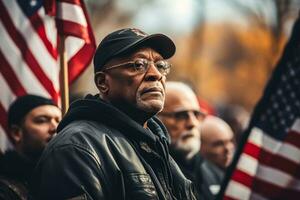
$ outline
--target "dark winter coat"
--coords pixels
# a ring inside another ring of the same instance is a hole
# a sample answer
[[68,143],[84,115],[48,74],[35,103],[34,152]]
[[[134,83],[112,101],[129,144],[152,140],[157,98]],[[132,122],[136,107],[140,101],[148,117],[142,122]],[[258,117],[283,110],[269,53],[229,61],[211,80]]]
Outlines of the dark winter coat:
[[26,200],[29,198],[28,187],[28,181],[31,177],[35,164],[35,162],[30,161],[21,156],[15,151],[9,151],[0,157],[0,200]]
[[173,150],[171,154],[186,177],[187,178],[192,181],[195,189],[195,194],[198,200],[214,200],[220,188],[221,184],[223,180],[224,172],[216,166],[207,160],[201,157],[199,153],[194,156],[190,161],[186,161],[181,154]]
[[145,129],[125,114],[111,105],[91,95],[85,99],[77,101],[71,105],[69,111],[60,124],[58,129],[59,133],[48,145],[39,162],[32,187],[37,198],[45,200],[75,199],[102,200],[153,200],[176,199],[181,200],[188,199],[194,199],[191,189],[191,182],[185,178],[176,164],[169,155],[168,150],[168,139],[166,131],[164,127],[159,120],[155,117],[148,120],[148,129]]

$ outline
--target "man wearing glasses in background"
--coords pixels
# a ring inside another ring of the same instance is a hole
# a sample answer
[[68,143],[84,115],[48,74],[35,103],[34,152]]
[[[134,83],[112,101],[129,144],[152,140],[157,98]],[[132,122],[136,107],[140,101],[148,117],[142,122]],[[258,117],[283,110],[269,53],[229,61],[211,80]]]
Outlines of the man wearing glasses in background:
[[186,177],[192,181],[195,188],[197,199],[209,200],[214,198],[213,194],[210,192],[208,183],[214,183],[216,180],[211,176],[211,171],[203,165],[204,161],[199,152],[201,144],[201,134],[200,127],[206,115],[201,109],[196,96],[192,89],[187,84],[180,82],[166,82],[166,98],[164,108],[158,115],[166,127],[171,138],[170,153],[177,163]]
[[175,46],[171,39],[162,34],[149,35],[137,29],[123,29],[114,32],[105,37],[98,47],[94,57],[95,83],[100,93],[94,96],[88,95],[85,99],[74,102],[58,128],[58,136],[52,141],[44,152],[37,168],[32,186],[36,199],[51,200],[67,199],[124,200],[150,199],[171,200],[194,199],[190,181],[184,177],[180,170],[168,152],[169,139],[165,128],[155,115],[162,110],[165,97],[165,82],[171,66],[166,60],[175,54]]

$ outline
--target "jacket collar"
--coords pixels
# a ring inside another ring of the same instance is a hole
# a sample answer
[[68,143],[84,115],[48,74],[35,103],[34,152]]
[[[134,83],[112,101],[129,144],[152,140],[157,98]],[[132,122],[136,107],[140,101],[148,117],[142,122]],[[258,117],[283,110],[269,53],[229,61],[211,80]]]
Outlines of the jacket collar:
[[147,121],[148,128],[152,131],[149,131],[136,122],[123,112],[118,109],[112,105],[104,101],[98,97],[98,95],[93,96],[89,94],[85,99],[79,100],[72,103],[68,111],[60,123],[58,127],[58,132],[62,130],[67,125],[74,121],[81,120],[89,120],[98,122],[117,129],[123,134],[127,137],[138,141],[142,140],[146,142],[155,142],[157,136],[160,138],[165,138],[170,144],[170,139],[166,129],[159,119],[155,116],[151,118]]

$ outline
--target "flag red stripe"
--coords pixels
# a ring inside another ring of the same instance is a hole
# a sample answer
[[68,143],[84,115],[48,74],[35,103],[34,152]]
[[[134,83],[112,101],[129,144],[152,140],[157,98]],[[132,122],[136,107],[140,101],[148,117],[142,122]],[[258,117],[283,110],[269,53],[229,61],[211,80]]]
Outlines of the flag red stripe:
[[[237,169],[236,169],[233,174],[232,176],[232,180],[237,182],[247,187],[251,190],[255,192],[255,193],[262,194],[267,197],[271,199],[293,199],[298,196],[300,195],[300,191],[293,190],[288,188],[283,188],[268,182],[262,180],[257,177],[253,177]],[[231,198],[226,196],[227,197],[223,199],[229,198],[230,199]]]
[[[12,9],[5,7],[3,1],[0,0],[0,19],[6,32],[10,36],[9,40],[14,43],[11,47],[9,46],[6,48],[14,48],[13,51],[20,51],[21,55],[17,52],[18,55],[13,55],[19,57],[20,62],[15,63],[26,64],[23,66],[16,66],[10,62],[9,58],[4,52],[0,52],[0,63],[1,61],[0,72],[4,76],[5,86],[9,91],[11,95],[21,96],[27,93],[26,90],[32,90],[27,86],[33,83],[26,82],[24,85],[23,74],[21,74],[21,67],[26,67],[26,72],[31,71],[33,77],[24,79],[28,80],[33,79],[34,84],[38,84],[38,94],[49,96],[44,93],[48,92],[54,101],[58,103],[59,97],[59,92],[56,87],[58,83],[52,81],[59,79],[50,72],[58,73],[59,67],[49,70],[49,67],[54,67],[43,63],[52,63],[53,66],[58,57],[57,42],[53,40],[57,37],[58,29],[64,28],[58,31],[63,35],[77,38],[86,43],[66,44],[66,50],[69,51],[69,46],[78,52],[71,51],[75,54],[68,59],[70,79],[71,83],[86,69],[92,58],[95,48],[95,41],[83,0],[61,0],[57,1],[51,0],[44,0],[44,6],[39,9],[45,9],[45,14],[49,16],[44,16],[43,10],[38,10],[32,15],[27,17],[30,23],[25,26],[20,26],[14,25],[14,19],[17,17]],[[6,123],[7,118],[5,108],[7,108],[6,101],[13,98],[4,98],[4,102],[0,103],[0,123],[3,127],[4,131],[7,132]],[[67,17],[74,15],[69,22],[67,19],[61,19],[57,25],[56,16],[56,7],[63,6],[59,10],[67,8],[62,11],[71,13],[65,13]],[[47,54],[51,54],[44,59],[52,59],[39,62],[41,57],[34,57],[41,55],[39,51],[35,51],[39,46]],[[34,41],[37,46],[35,47],[31,41],[32,37],[27,30],[27,27],[35,32],[34,37],[39,36],[38,41]],[[72,13],[72,7],[80,12],[78,17],[76,12]],[[49,27],[50,23],[56,21],[56,27]],[[22,6],[15,1],[14,6]],[[80,7],[84,15],[81,14]],[[76,48],[76,44],[81,45]],[[17,21],[23,19],[16,19]],[[68,3],[63,5],[62,3]]]
[[57,27],[60,33],[62,33],[66,35],[70,35],[75,37],[79,37],[84,40],[85,40],[86,43],[91,43],[88,31],[85,27],[77,23],[72,22],[70,21],[66,21],[61,19],[57,19]]
[[245,154],[249,155],[258,160],[258,162],[262,164],[267,166],[271,166],[272,168],[277,169],[284,172],[296,177],[300,179],[299,174],[297,175],[298,164],[280,155],[276,154],[274,154],[262,148],[260,148],[254,144],[248,142],[245,146],[244,150],[244,154]]
[[8,133],[7,120],[7,113],[4,108],[2,104],[0,102],[0,123],[3,128],[4,129],[6,133]]
[[[24,88],[14,72],[11,68],[10,64],[7,61],[1,51],[0,52],[0,62],[1,64],[0,71],[3,75],[3,79],[4,78],[11,89],[16,96],[22,96],[26,94],[26,92],[25,88]],[[3,90],[2,92],[4,92]]]
[[[68,33],[75,36],[84,37],[83,39],[85,40],[86,44],[68,61],[69,67],[69,81],[70,83],[76,79],[88,66],[93,57],[95,49],[96,49],[95,40],[93,34],[92,27],[91,29],[89,18],[88,19],[86,8],[82,0],[64,0],[61,2],[66,2],[75,4],[80,5],[83,10],[87,23],[87,27],[81,26],[80,25],[79,29],[86,28],[87,32],[85,31],[84,30],[84,35],[78,35],[79,31],[74,33]],[[70,25],[72,24],[75,26],[79,25],[75,23],[70,23]],[[68,29],[71,30],[73,29]]]
[[291,130],[287,136],[286,138],[286,142],[291,144],[295,146],[300,148],[300,133],[295,131]]
[[56,5],[56,1],[50,0],[44,0],[43,6],[44,6],[45,11],[46,15],[52,16],[52,17],[56,15],[56,8],[57,10]]
[[[85,44],[82,49],[81,49],[70,59],[68,63],[69,67],[69,83],[72,83],[88,66],[93,57],[91,56],[85,56],[88,55],[93,55],[95,48],[93,44]],[[76,67],[71,67],[73,66],[78,66]]]
[[240,183],[250,188],[253,184],[254,178],[248,174],[238,169],[237,169],[233,172],[232,176],[232,180],[236,180],[235,181]]
[[297,163],[291,161],[283,157],[278,155],[270,154],[269,152],[262,150],[260,155],[258,159],[260,163],[264,164],[265,165],[270,166],[273,168],[277,169],[297,178],[300,178],[299,176],[297,177],[298,166]]
[[60,0],[60,2],[70,3],[71,4],[75,4],[81,6],[82,6],[81,0]]
[[257,193],[259,194],[263,194],[263,196],[268,198],[271,199],[287,199],[291,200],[295,199],[299,199],[300,191],[293,190],[289,188],[283,188],[273,184],[269,182],[264,181],[256,177],[254,180],[252,190]]
[[[44,0],[44,5],[46,13],[47,14],[53,16],[57,15],[56,14],[57,8],[57,2],[52,0]],[[63,3],[67,3],[77,5],[81,7],[85,6],[84,5],[81,1],[82,0],[61,0],[58,2]]]
[[[69,70],[70,82],[74,81],[78,76],[80,74],[86,69],[93,58],[94,53],[96,48],[95,40],[91,26],[89,25],[90,23],[88,16],[87,18],[87,13],[85,5],[79,0],[80,3],[82,8],[85,15],[88,26],[86,27],[88,32],[88,36],[90,43],[84,45],[82,49],[78,51],[74,57],[70,59],[68,63],[70,67],[71,66],[79,66],[79,63],[77,62],[81,62],[83,67],[81,69],[78,67],[74,67],[70,68],[69,66]],[[86,55],[90,55],[91,56],[86,56]],[[78,74],[75,73],[77,72]]]
[[[58,57],[58,53],[56,47],[54,47],[50,41],[49,41],[47,36],[46,33],[43,21],[40,17],[37,12],[30,17],[30,21],[32,25],[32,26],[38,34],[43,42],[43,43],[51,56],[55,59],[59,58]],[[55,31],[53,34],[55,33],[56,35]]]
[[17,30],[14,26],[10,18],[10,17],[1,1],[0,2],[0,13],[1,13],[0,17],[8,33],[13,36],[12,39],[16,45],[20,50],[20,51],[24,53],[22,55],[24,60],[28,65],[28,66],[51,96],[54,101],[58,103],[58,94],[55,90],[52,81],[49,79],[41,68],[28,47],[23,37]]
[[244,147],[244,151],[246,154],[251,156],[256,159],[259,155],[261,151],[261,148],[254,144],[250,142],[247,142]]

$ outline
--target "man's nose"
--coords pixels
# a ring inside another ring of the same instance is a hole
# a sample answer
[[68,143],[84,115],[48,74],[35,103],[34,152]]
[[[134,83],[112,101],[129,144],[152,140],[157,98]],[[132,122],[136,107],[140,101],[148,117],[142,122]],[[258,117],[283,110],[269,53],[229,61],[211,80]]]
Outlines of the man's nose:
[[52,135],[56,133],[57,129],[58,123],[57,121],[53,119],[53,120],[50,121],[49,133]]
[[188,130],[189,130],[199,125],[200,122],[199,121],[195,115],[192,111],[189,111],[188,114],[188,116],[186,120],[186,126]]
[[148,70],[147,71],[145,75],[145,80],[151,81],[160,80],[164,77],[163,76],[159,71],[153,62],[149,62]]
[[232,141],[227,141],[225,144],[225,151],[228,152],[228,153],[233,151],[234,147],[234,145]]

